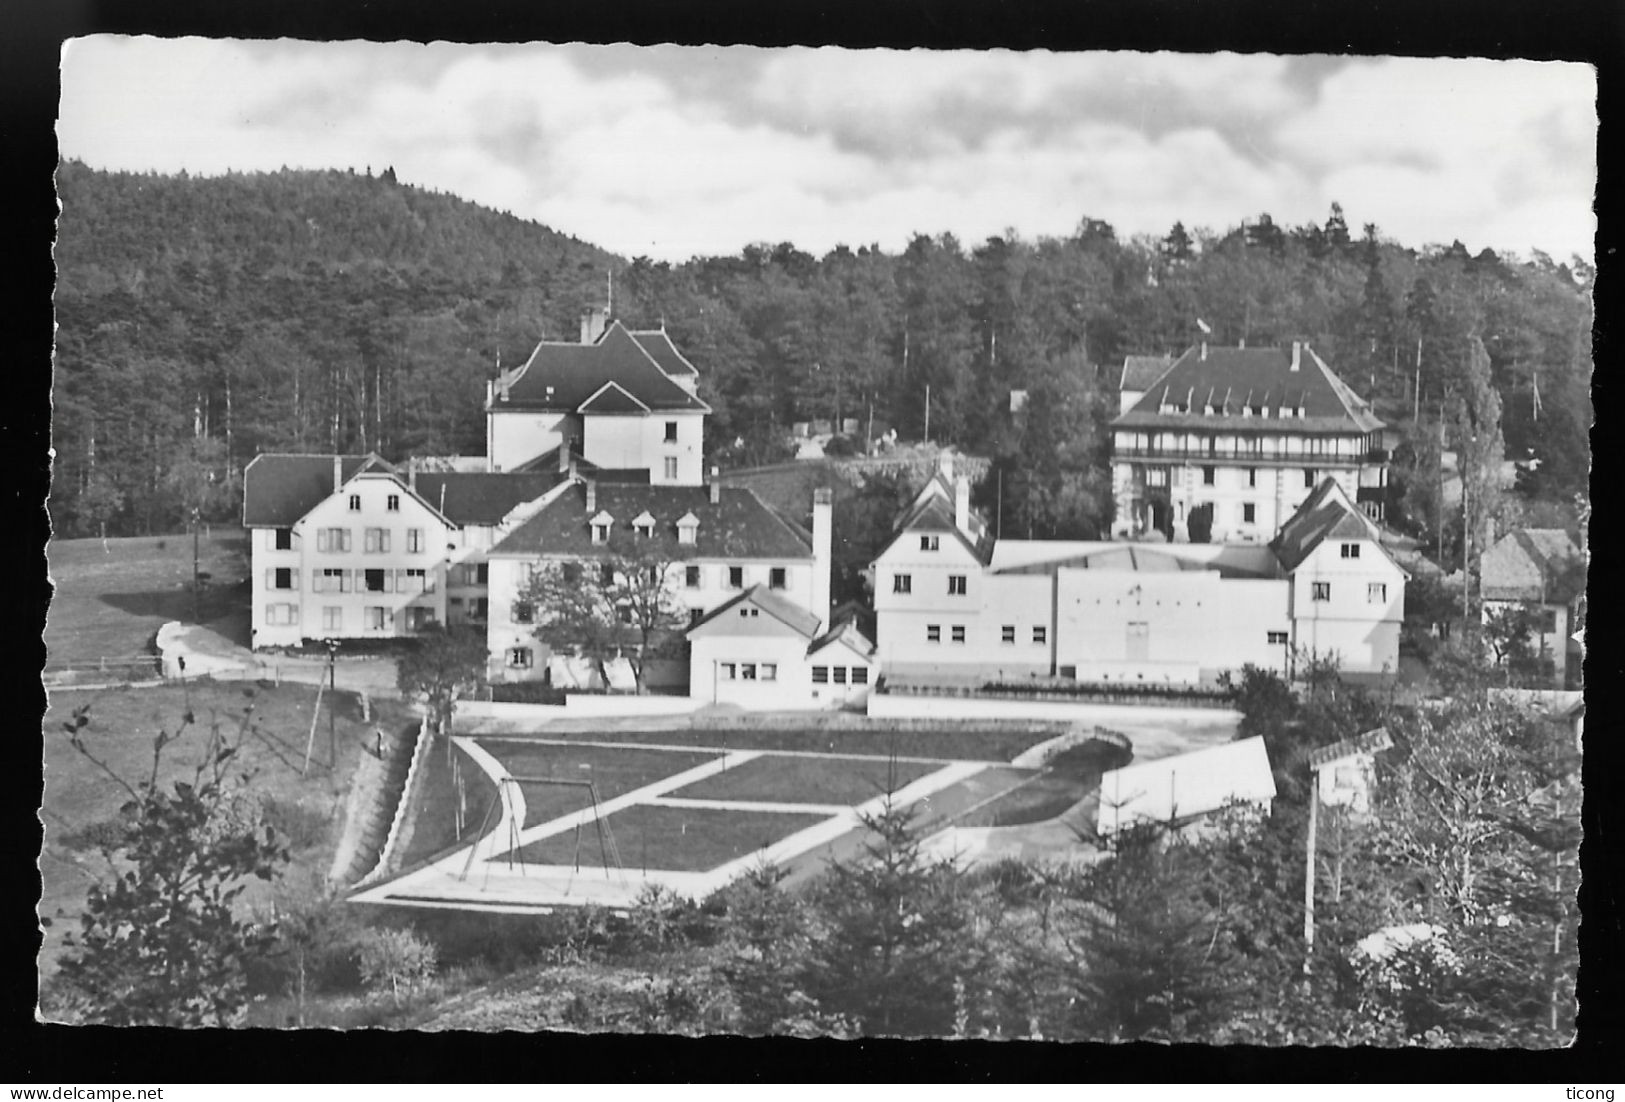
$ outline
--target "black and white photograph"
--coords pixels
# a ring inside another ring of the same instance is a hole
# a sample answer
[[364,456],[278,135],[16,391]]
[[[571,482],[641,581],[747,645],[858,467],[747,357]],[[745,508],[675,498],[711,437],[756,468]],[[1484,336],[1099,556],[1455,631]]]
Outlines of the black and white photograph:
[[1313,54],[237,39],[86,34],[61,47],[50,457],[38,1021],[71,1025],[308,1030],[1558,1050],[1577,1038],[1598,138],[1598,71],[1578,61]]

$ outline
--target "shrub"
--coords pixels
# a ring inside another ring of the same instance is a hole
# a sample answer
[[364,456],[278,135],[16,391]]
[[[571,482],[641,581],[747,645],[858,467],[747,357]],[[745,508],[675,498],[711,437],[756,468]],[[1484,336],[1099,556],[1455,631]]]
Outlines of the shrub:
[[495,702],[561,705],[565,703],[565,691],[539,682],[494,683],[490,687],[491,700]]
[[400,1003],[400,994],[403,988],[410,991],[433,977],[437,966],[436,946],[409,929],[376,929],[363,936],[359,942],[358,960],[363,983],[376,989],[388,988],[396,1005]]
[[273,797],[268,797],[264,800],[262,809],[265,821],[283,837],[290,849],[298,851],[322,844],[327,838],[330,826],[330,818],[326,813],[306,806],[300,802],[279,800]]

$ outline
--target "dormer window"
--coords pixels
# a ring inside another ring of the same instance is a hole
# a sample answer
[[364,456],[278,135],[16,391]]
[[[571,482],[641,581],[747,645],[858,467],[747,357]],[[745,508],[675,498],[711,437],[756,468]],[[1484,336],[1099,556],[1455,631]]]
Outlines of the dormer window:
[[638,537],[643,538],[649,538],[653,535],[655,524],[655,518],[645,510],[632,521],[632,526]]
[[614,518],[605,511],[601,511],[589,521],[593,544],[608,544],[614,522]]
[[683,545],[693,545],[697,543],[697,531],[699,524],[698,518],[690,512],[686,514],[676,522],[679,543]]

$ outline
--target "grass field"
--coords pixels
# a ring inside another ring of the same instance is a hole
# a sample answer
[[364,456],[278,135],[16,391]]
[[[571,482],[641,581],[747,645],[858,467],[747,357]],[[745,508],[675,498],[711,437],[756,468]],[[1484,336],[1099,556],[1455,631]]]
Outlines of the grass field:
[[[513,741],[481,740],[480,745],[495,756],[514,777],[545,777],[573,781],[594,781],[600,802],[709,761],[714,756],[703,752],[664,751],[637,747],[617,748],[582,746],[553,746]],[[527,804],[526,828],[591,806],[591,796],[584,786],[520,783],[520,788]]]
[[1032,731],[991,726],[983,730],[897,731],[834,729],[751,730],[686,728],[651,730],[604,730],[577,733],[549,732],[547,737],[567,742],[572,739],[614,742],[627,745],[654,744],[682,745],[732,750],[797,751],[871,756],[884,759],[892,755],[943,760],[1007,761],[1028,748],[1055,737],[1054,729]]
[[[343,805],[361,748],[378,725],[394,730],[416,722],[402,704],[383,700],[375,705],[372,722],[363,722],[353,696],[324,697],[309,776],[299,774],[317,690],[289,683],[276,688],[200,683],[139,689],[55,693],[43,723],[45,789],[42,814],[47,829],[41,863],[43,890],[39,914],[55,921],[47,932],[40,960],[48,967],[62,949],[62,937],[76,922],[91,884],[109,871],[94,842],[98,825],[113,821],[129,794],[71,747],[60,729],[77,705],[91,705],[86,741],[93,752],[121,776],[136,782],[151,773],[153,738],[160,729],[173,732],[190,706],[198,720],[184,737],[164,750],[160,778],[188,780],[203,755],[214,724],[235,743],[242,729],[238,763],[254,773],[249,790],[263,800],[267,818],[289,837],[294,853],[293,873],[305,868],[325,877],[341,832]],[[336,699],[337,769],[328,766],[327,702]],[[263,899],[268,886],[254,881],[250,896]]]
[[763,756],[702,780],[667,795],[683,798],[822,804],[855,805],[885,794],[890,780],[893,791],[936,770],[941,766],[914,762],[892,763],[882,759],[822,758],[779,756]]
[[[105,552],[100,539],[52,540],[47,547],[50,574],[56,586],[44,634],[50,667],[142,658],[158,628],[168,620],[193,620],[192,537],[184,535],[109,539]],[[249,615],[245,586],[249,570],[247,533],[239,528],[215,528],[200,540],[200,570],[210,576],[201,601],[202,621],[229,638],[247,643]]]
[[[828,818],[823,814],[748,812],[714,809],[673,808],[651,805],[637,805],[606,816],[624,867],[703,872],[767,846]],[[581,827],[579,845],[575,829],[527,844],[519,851],[522,861],[533,864],[573,865],[578,857],[583,868],[603,868],[598,832],[589,824]]]

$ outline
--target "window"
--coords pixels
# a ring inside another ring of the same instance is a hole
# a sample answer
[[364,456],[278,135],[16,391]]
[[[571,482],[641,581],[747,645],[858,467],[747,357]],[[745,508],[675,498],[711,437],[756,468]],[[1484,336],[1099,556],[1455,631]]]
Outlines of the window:
[[482,585],[487,585],[489,577],[489,563],[481,563],[473,565],[475,584]]
[[952,642],[959,644],[965,643],[966,639],[966,630],[964,625],[953,625],[951,629],[951,636]]
[[599,570],[600,585],[607,587],[615,585],[615,575],[614,568],[612,564],[605,563],[600,565]]
[[610,531],[610,524],[598,524],[596,523],[591,526],[591,539],[594,544],[604,544],[608,542]]
[[351,580],[350,571],[343,569],[326,568],[313,572],[313,592],[335,592],[340,593],[349,592],[351,588]]
[[920,535],[920,550],[925,551],[937,551],[940,547],[940,537],[934,534]]
[[931,643],[940,643],[941,639],[941,629],[940,625],[928,625],[926,631],[927,641]]
[[388,494],[386,501],[386,510],[390,512],[399,512],[400,506],[400,496],[397,494]]
[[1043,625],[1035,625],[1032,629],[1032,642],[1035,644],[1045,644],[1047,641],[1047,626]]
[[343,617],[343,609],[339,606],[323,606],[322,611],[322,627],[324,632],[333,633],[339,633],[344,630]]
[[1368,583],[1368,595],[1367,599],[1369,604],[1383,604],[1387,603],[1386,583]]
[[1150,467],[1145,470],[1145,483],[1148,487],[1157,488],[1167,487],[1169,482],[1168,471],[1166,467]]
[[397,592],[404,593],[417,593],[432,592],[432,587],[427,570],[420,568],[408,568],[395,571],[395,587]]
[[664,476],[667,480],[674,481],[678,478],[678,458],[669,456],[664,458]]
[[387,553],[390,549],[390,533],[388,529],[382,528],[366,528],[364,532],[364,553]]
[[867,667],[851,667],[851,683],[855,685],[864,685],[868,683],[868,677],[869,671]]
[[424,549],[423,528],[407,528],[406,533],[406,552],[411,553],[422,553]]
[[1001,629],[1001,642],[1005,644],[1015,644],[1015,625],[1004,625]]
[[691,521],[687,523],[679,522],[678,527],[678,540],[680,544],[693,545],[697,542],[697,524]]
[[740,666],[740,680],[757,680],[757,666],[753,663],[742,663]]
[[812,682],[815,684],[824,684],[828,683],[829,677],[829,670],[827,666],[819,666],[815,665],[812,669]]
[[1316,483],[1314,470],[1310,469],[1306,469],[1303,473],[1304,477],[1303,484],[1306,489],[1311,489],[1315,487]]
[[1289,639],[1288,632],[1284,631],[1269,631],[1267,634],[1267,640],[1269,645],[1286,645]]
[[760,667],[760,679],[764,681],[777,681],[777,667],[776,663],[763,663]]
[[290,528],[280,528],[274,530],[272,534],[272,547],[276,550],[291,550],[293,533]]
[[629,625],[633,623],[633,607],[629,604],[621,604],[617,606],[617,617],[620,623],[624,625]]
[[728,587],[732,589],[742,589],[744,585],[744,568],[741,566],[730,566],[728,569]]
[[532,649],[527,647],[514,647],[507,650],[507,665],[511,668],[517,668],[528,669],[532,667]]
[[684,579],[684,583],[687,588],[694,589],[700,588],[702,583],[701,567],[695,565],[685,566]]
[[719,663],[719,674],[722,680],[735,680],[737,677],[737,668],[735,663]]
[[895,574],[893,581],[893,590],[894,594],[910,594],[912,589],[912,577],[908,574]]
[[298,605],[287,603],[274,603],[265,606],[265,623],[269,626],[279,626],[294,625],[298,623]]
[[1359,543],[1342,543],[1340,546],[1340,557],[1343,559],[1359,559],[1361,548]]
[[[676,443],[678,439],[678,422],[674,421],[666,421],[664,424],[664,443]],[[675,459],[670,462],[675,463]]]
[[1243,503],[1242,508],[1242,520],[1244,524],[1253,524],[1256,520],[1256,505],[1253,503]]
[[417,607],[406,609],[408,631],[420,632],[425,630],[435,622],[432,609]]
[[393,630],[394,614],[392,610],[379,606],[368,606],[365,610],[366,628],[371,631]]
[[388,584],[390,572],[382,569],[367,569],[362,572],[364,576],[364,587],[366,592],[389,592]]
[[1247,484],[1249,488],[1255,488],[1257,484],[1257,472],[1256,468],[1248,468],[1246,472],[1247,476]]
[[948,595],[966,595],[967,591],[967,577],[963,575],[950,575],[948,578]]
[[321,552],[348,552],[351,548],[351,531],[346,528],[335,528],[323,528],[318,531],[317,550]]
[[843,666],[836,666],[832,668],[833,680],[835,684],[847,684],[847,667]]
[[784,589],[787,585],[787,569],[782,567],[773,567],[770,571],[770,589]]
[[1536,617],[1536,630],[1545,634],[1557,632],[1557,610],[1553,608],[1546,608],[1539,611]]
[[1211,486],[1215,485],[1216,477],[1216,469],[1212,466],[1204,466],[1202,469],[1202,477],[1203,485],[1207,486]]
[[349,496],[348,505],[349,511],[353,512],[357,512],[361,511],[361,498],[359,494],[353,494]]
[[267,571],[267,588],[278,590],[293,590],[296,586],[297,573],[291,568],[276,568]]
[[691,627],[699,623],[705,616],[705,610],[697,608],[692,608],[688,610],[688,622]]
[[1330,600],[1330,582],[1314,582],[1312,585],[1312,600],[1316,602],[1326,602]]
[[488,620],[489,612],[489,598],[481,597],[470,600],[469,616],[472,621],[484,622]]

